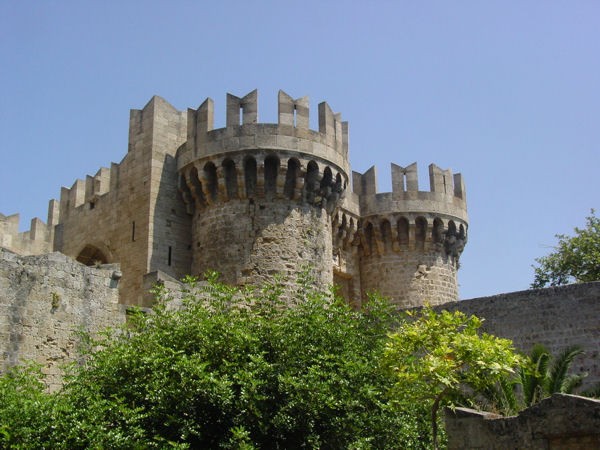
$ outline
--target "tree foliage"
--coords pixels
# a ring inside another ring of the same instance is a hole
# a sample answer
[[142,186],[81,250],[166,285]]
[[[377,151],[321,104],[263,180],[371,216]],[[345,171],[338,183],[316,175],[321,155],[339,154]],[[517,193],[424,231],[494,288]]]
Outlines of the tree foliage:
[[357,312],[330,293],[314,291],[309,280],[298,287],[295,299],[285,301],[278,286],[267,286],[259,292],[224,286],[213,277],[202,287],[191,278],[180,304],[171,300],[168,292],[159,288],[157,304],[151,313],[134,312],[125,328],[84,340],[83,358],[74,366],[65,386],[59,393],[47,394],[33,367],[15,368],[0,378],[0,448],[107,449],[171,448],[276,449],[301,448],[360,449],[390,448],[431,449],[437,432],[437,406],[452,403],[465,386],[478,390],[510,368],[516,359],[508,341],[477,334],[480,320],[457,313],[436,313],[427,308],[404,321],[385,301],[375,296]]
[[[381,363],[388,332],[397,319],[386,302],[374,297],[362,311],[355,311],[328,293],[316,292],[307,284],[300,286],[294,304],[283,303],[280,289],[272,285],[257,293],[221,285],[213,280],[199,291],[191,285],[180,307],[172,307],[167,292],[161,291],[158,303],[151,314],[136,313],[131,317],[129,327],[89,341],[85,357],[61,392],[53,395],[44,394],[30,372],[22,373],[22,379],[8,378],[0,403],[0,448],[211,448],[260,449],[295,448],[428,448],[430,440],[426,411],[417,404],[401,410],[391,404],[389,395],[395,380]],[[18,409],[27,413],[19,417]]]
[[430,409],[434,447],[437,448],[438,409],[444,405],[453,406],[465,396],[471,396],[484,391],[510,373],[519,365],[520,358],[514,351],[511,340],[502,339],[480,332],[481,320],[474,316],[469,317],[459,311],[453,312],[443,311],[439,313],[429,308],[424,308],[412,321],[404,322],[392,336],[386,347],[386,358],[390,368],[396,376],[396,391],[400,402],[425,403]]
[[596,217],[593,209],[587,219],[585,228],[574,228],[575,236],[557,235],[558,243],[553,252],[546,256],[536,259],[538,266],[534,266],[535,275],[534,281],[531,285],[532,288],[539,288],[547,286],[554,286],[567,284],[573,282],[586,282],[600,280],[600,218]]

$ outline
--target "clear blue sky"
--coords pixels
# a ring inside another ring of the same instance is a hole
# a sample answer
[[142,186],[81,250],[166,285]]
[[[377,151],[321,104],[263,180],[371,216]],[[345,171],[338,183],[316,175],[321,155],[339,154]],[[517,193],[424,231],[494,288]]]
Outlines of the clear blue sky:
[[28,229],[31,217],[46,219],[48,199],[60,197],[60,188],[122,159],[126,152],[129,109],[140,109],[156,93],[178,108],[196,107],[208,96],[215,100],[216,126],[224,125],[225,92],[241,96],[258,87],[260,121],[276,122],[276,94],[281,88],[294,97],[310,95],[313,119],[319,102],[325,100],[350,123],[350,153],[353,170],[362,172],[376,164],[382,193],[390,188],[389,164],[419,163],[421,188],[428,189],[427,166],[431,162],[465,175],[470,219],[469,239],[459,274],[461,299],[527,288],[533,277],[532,262],[549,251],[556,233],[570,233],[573,227],[583,225],[590,208],[600,209],[600,1],[394,1],[346,2],[326,1],[159,1],[64,1],[30,2],[6,0],[0,2],[0,213],[21,213],[21,229]]

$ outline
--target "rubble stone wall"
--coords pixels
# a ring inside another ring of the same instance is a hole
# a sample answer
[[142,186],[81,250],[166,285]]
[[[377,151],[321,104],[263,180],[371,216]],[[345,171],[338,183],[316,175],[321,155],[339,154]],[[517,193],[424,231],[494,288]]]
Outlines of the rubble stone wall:
[[577,357],[572,366],[573,373],[588,373],[583,386],[591,386],[600,382],[600,282],[592,282],[540,289],[536,289],[467,300],[445,305],[446,309],[458,309],[468,314],[472,314],[485,319],[483,326],[485,331],[498,336],[512,339],[518,349],[527,352],[536,344],[544,344],[553,354],[557,354],[568,346],[577,345],[583,348],[585,354]]
[[106,265],[99,268],[87,267],[60,253],[52,253],[39,256],[20,256],[0,248],[0,371],[11,365],[29,360],[39,363],[47,377],[46,381],[50,389],[57,389],[61,383],[62,366],[78,358],[78,340],[76,332],[82,330],[94,333],[107,328],[121,325],[125,320],[125,309],[119,302],[118,286],[120,278],[119,265]]
[[600,401],[571,395],[556,394],[512,417],[502,417],[497,415],[459,407],[454,411],[446,410],[446,430],[448,438],[448,450],[471,449],[502,450],[508,449],[553,450],[587,450],[600,448]]

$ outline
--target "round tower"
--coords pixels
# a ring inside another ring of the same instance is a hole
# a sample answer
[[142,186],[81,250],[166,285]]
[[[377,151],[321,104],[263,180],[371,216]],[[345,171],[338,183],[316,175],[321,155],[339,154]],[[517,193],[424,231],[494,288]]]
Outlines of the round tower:
[[389,298],[400,307],[412,307],[426,304],[435,305],[458,300],[457,271],[459,267],[459,258],[467,240],[468,218],[467,214],[464,183],[460,174],[452,175],[451,170],[442,170],[433,164],[429,166],[430,191],[418,191],[417,168],[416,163],[405,168],[392,164],[392,177],[393,193],[376,193],[376,174],[374,166],[364,174],[353,173],[354,192],[359,195],[360,219],[354,242],[358,247],[362,298],[370,291],[376,291]]
[[226,128],[213,129],[213,102],[209,98],[196,110],[188,110],[188,140],[178,153],[179,188],[193,216],[192,245],[192,274],[201,274],[208,270],[217,270],[225,282],[233,284],[258,284],[282,274],[284,280],[294,280],[303,270],[310,269],[318,286],[325,287],[333,282],[331,226],[331,216],[337,207],[348,183],[347,124],[324,103],[319,104],[319,131],[310,130],[308,101],[306,97],[295,100],[280,90],[278,98],[278,124],[258,124],[257,90],[242,98],[227,94]]

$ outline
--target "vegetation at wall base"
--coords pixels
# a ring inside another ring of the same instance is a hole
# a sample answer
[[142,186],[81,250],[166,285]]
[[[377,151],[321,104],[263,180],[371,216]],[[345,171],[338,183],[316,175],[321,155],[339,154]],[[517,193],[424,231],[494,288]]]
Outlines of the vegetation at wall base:
[[424,308],[415,320],[402,323],[397,331],[392,334],[386,346],[385,356],[388,366],[396,377],[395,391],[398,401],[413,403],[418,402],[429,407],[431,418],[433,448],[438,449],[438,411],[444,406],[453,407],[478,393],[484,391],[513,372],[522,360],[515,352],[511,341],[479,332],[482,321],[474,316],[468,316],[459,311],[452,312],[446,311],[437,312],[429,308]]
[[[534,405],[556,393],[573,394],[581,385],[587,374],[571,374],[571,366],[575,358],[584,353],[582,348],[578,346],[568,346],[554,356],[545,346],[537,343],[526,357],[516,374],[504,376],[494,385],[484,391],[483,397],[479,399],[479,405],[486,409],[495,411],[504,415],[514,415],[525,409]],[[577,394],[589,397],[597,397],[600,390],[598,385]]]
[[[402,342],[399,332],[389,337],[392,329],[402,330],[405,323],[386,301],[374,296],[357,312],[331,293],[315,291],[306,279],[298,288],[296,298],[290,303],[283,300],[281,287],[270,285],[259,291],[222,286],[212,274],[207,285],[199,285],[191,278],[180,305],[163,289],[157,289],[157,304],[151,313],[136,312],[127,327],[93,339],[87,336],[81,361],[73,367],[64,389],[54,394],[45,393],[34,366],[16,367],[0,378],[0,448],[35,448],[72,449],[95,448],[198,448],[255,449],[319,448],[328,449],[432,448],[431,403],[414,399],[436,397],[437,387],[419,382],[409,393],[399,388],[399,371],[390,367],[408,366],[409,361],[394,352],[412,341]],[[408,320],[425,330],[436,325],[433,311],[426,309],[423,314],[416,313]],[[460,327],[437,332],[459,337],[466,328]]]

